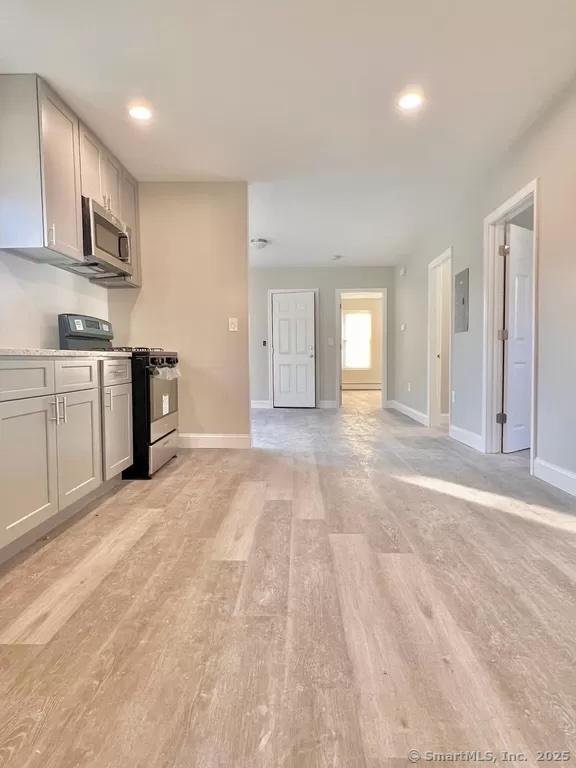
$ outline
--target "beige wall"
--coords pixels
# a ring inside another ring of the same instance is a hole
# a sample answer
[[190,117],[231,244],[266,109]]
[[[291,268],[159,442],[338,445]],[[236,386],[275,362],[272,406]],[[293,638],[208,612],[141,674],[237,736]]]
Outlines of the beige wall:
[[[426,412],[426,339],[427,271],[428,263],[453,245],[453,274],[470,267],[470,330],[466,333],[453,334],[452,343],[452,388],[455,392],[455,401],[452,405],[452,424],[470,432],[480,434],[482,429],[483,271],[483,218],[534,178],[539,177],[539,254],[538,291],[539,330],[536,345],[538,360],[537,393],[537,458],[576,473],[576,410],[574,392],[576,377],[576,313],[573,306],[576,293],[576,176],[572,161],[576,154],[576,90],[572,88],[504,157],[494,158],[494,169],[469,195],[463,195],[461,206],[425,232],[417,249],[403,262],[407,269],[405,276],[396,271],[394,391],[390,396],[420,411]],[[400,332],[400,322],[407,322],[407,331]]]
[[[254,268],[250,270],[250,386],[252,401],[267,401],[269,397],[268,348],[262,345],[268,334],[267,321],[268,291],[274,288],[283,289],[319,289],[318,367],[319,401],[331,403],[336,400],[336,348],[329,343],[336,337],[336,289],[351,289],[349,290],[388,288],[388,318],[392,317],[394,302],[391,288],[394,280],[394,269],[390,267],[328,267],[324,268]],[[390,359],[392,340],[388,337],[388,354]]]
[[[110,306],[117,341],[175,349],[180,355],[182,375],[180,382],[180,433],[249,434],[247,226],[247,188],[245,183],[146,183],[140,185],[143,288],[139,291],[111,291]],[[228,317],[239,318],[239,332],[228,332]]]
[[0,347],[22,347],[59,348],[58,313],[80,313],[108,319],[108,290],[90,283],[88,279],[73,275],[54,266],[32,262],[8,252],[0,251]]
[[342,297],[342,311],[363,311],[370,312],[372,319],[371,358],[371,368],[366,370],[350,370],[342,369],[342,387],[348,389],[361,389],[366,386],[370,386],[374,388],[381,387],[382,377],[382,298],[350,298]]

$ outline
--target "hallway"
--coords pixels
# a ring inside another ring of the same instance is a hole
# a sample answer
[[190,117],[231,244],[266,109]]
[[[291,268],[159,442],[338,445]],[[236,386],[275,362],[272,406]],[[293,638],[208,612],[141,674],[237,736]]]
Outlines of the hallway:
[[261,410],[253,412],[253,451],[206,450],[185,453],[150,482],[132,482],[0,574],[0,765],[22,768],[141,768],[320,768],[393,768],[405,764],[408,751],[506,750],[527,753],[527,765],[535,765],[538,750],[575,750],[576,506],[574,500],[528,476],[525,457],[481,455],[396,413],[378,408],[372,393],[346,393],[343,410]]

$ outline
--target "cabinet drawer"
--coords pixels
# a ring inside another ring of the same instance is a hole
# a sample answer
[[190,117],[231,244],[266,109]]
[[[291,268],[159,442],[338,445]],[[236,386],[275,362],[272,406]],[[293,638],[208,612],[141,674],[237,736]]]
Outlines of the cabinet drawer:
[[55,392],[55,374],[54,361],[43,359],[25,359],[19,358],[9,359],[0,359],[0,401],[6,401],[52,394]]
[[129,383],[131,382],[132,376],[131,359],[104,360],[102,363],[102,385],[106,386]]
[[57,360],[55,363],[55,391],[59,393],[76,391],[95,388],[99,386],[98,373],[98,360],[72,358],[65,360]]

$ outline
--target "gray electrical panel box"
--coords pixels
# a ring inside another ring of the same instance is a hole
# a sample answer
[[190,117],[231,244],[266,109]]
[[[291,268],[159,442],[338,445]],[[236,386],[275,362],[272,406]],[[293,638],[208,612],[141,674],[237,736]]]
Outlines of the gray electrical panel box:
[[455,277],[454,310],[454,332],[456,333],[469,331],[469,270],[468,268],[458,273]]

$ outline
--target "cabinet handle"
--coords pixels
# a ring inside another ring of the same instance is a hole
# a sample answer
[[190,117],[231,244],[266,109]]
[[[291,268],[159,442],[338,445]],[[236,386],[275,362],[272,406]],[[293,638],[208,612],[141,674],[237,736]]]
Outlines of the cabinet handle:
[[63,415],[62,419],[64,424],[68,423],[67,422],[67,404],[66,397],[62,397],[63,411]]
[[106,403],[105,402],[105,407],[109,408],[111,412],[112,410],[113,412],[113,401],[112,392],[113,391],[110,390],[106,391],[105,395],[110,397]]
[[53,417],[49,417],[49,421],[51,421],[58,422],[60,417],[59,412],[58,398],[55,398],[55,399],[51,401],[50,405],[54,407],[55,409],[55,416]]
[[56,243],[56,237],[55,224],[52,224],[48,229],[48,245],[53,247]]

